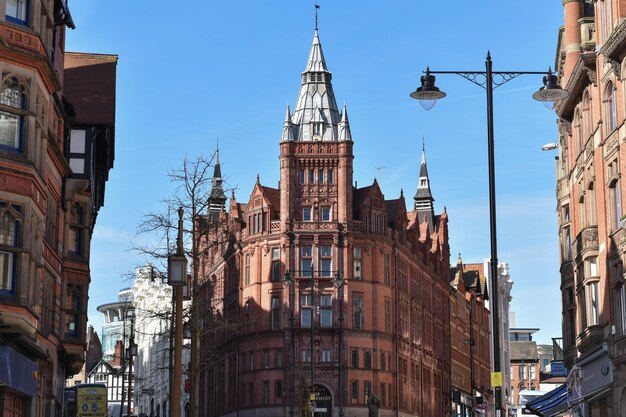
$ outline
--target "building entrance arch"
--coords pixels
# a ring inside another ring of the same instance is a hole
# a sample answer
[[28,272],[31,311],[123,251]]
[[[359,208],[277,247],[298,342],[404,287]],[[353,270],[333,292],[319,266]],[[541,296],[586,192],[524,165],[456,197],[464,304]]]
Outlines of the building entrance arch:
[[315,383],[313,393],[314,391],[315,399],[310,402],[313,408],[313,417],[332,417],[333,413],[332,407],[333,405],[332,396],[330,390],[326,386]]

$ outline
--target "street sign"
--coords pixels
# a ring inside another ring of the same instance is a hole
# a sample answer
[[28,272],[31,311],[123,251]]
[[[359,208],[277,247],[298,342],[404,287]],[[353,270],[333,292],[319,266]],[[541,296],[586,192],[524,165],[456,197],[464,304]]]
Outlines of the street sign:
[[325,407],[321,407],[319,408],[314,408],[313,411],[316,412],[327,412],[327,408]]
[[502,387],[502,373],[500,372],[491,372],[491,386],[495,388],[496,387]]

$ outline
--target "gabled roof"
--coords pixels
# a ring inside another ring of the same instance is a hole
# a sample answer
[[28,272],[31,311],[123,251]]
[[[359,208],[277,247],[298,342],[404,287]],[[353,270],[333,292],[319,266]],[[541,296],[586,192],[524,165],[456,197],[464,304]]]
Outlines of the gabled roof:
[[269,205],[276,211],[280,211],[280,191],[281,190],[261,185],[262,194]]
[[353,204],[355,208],[362,206],[365,202],[373,185],[372,185],[361,188],[357,188],[353,190]]
[[107,362],[102,359],[89,371],[88,370],[88,375],[91,375],[95,373],[105,373],[113,375],[116,375],[118,372],[118,368],[114,367]]
[[486,301],[489,297],[488,290],[483,264],[475,263],[470,264],[463,264],[467,275],[466,282],[466,286],[469,288],[475,288],[476,293],[482,295]]

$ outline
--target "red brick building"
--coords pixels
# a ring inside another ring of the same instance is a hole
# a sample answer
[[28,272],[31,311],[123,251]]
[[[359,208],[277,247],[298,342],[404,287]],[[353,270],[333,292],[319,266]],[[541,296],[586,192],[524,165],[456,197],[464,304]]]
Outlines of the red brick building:
[[65,29],[75,27],[65,0],[24,1],[1,0],[0,8],[0,416],[61,416],[63,391],[65,379],[80,371],[85,359],[90,240],[98,210],[103,204],[105,183],[113,161],[116,56],[69,53],[65,52]]
[[[438,416],[450,414],[450,346],[449,309],[450,279],[447,214],[435,215],[424,155],[412,211],[407,211],[403,192],[396,199],[386,199],[377,183],[358,189],[353,184],[353,144],[346,108],[338,110],[321,45],[316,30],[294,112],[287,108],[280,144],[280,188],[266,187],[258,179],[246,204],[238,203],[232,195],[227,212],[223,210],[226,199],[217,180],[209,202],[213,210],[200,222],[203,250],[206,254],[201,263],[202,302],[206,307],[201,351],[205,357],[200,378],[200,416],[216,416],[230,414],[263,416],[310,415],[312,409],[316,416],[367,415],[368,406],[380,406],[381,413],[408,416]],[[216,331],[211,327],[216,319],[231,324],[228,331]]]
[[573,415],[626,415],[626,283],[624,271],[626,236],[624,204],[624,182],[620,178],[626,162],[626,105],[625,83],[626,65],[624,58],[626,51],[626,3],[621,0],[563,0],[564,23],[559,32],[556,61],[561,83],[571,94],[557,105],[559,146],[556,174],[557,209],[560,244],[563,340],[564,363],[569,372],[567,386],[571,396],[568,400]]
[[450,326],[450,331],[452,398],[453,415],[468,415],[477,416],[484,415],[489,404],[493,402],[493,394],[490,384],[490,313],[486,305],[488,298],[487,283],[485,277],[482,273],[483,264],[464,264],[459,256],[456,266],[451,269]]

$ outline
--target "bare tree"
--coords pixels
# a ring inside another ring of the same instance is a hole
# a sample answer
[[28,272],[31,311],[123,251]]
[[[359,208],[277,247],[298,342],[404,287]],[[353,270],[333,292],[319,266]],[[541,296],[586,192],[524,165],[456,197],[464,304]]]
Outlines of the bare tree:
[[[197,377],[201,366],[214,359],[210,352],[200,353],[200,339],[204,332],[213,332],[235,328],[236,324],[217,319],[208,314],[204,314],[206,308],[198,297],[200,281],[206,279],[200,275],[200,259],[210,247],[199,247],[203,232],[200,226],[208,216],[209,198],[213,184],[213,169],[216,159],[216,154],[209,157],[201,155],[193,159],[185,157],[180,166],[168,172],[168,178],[175,186],[169,195],[161,199],[162,207],[161,211],[149,211],[143,215],[137,229],[137,237],[149,237],[147,241],[132,243],[131,250],[146,257],[161,271],[167,271],[167,258],[176,252],[175,244],[178,222],[178,211],[181,207],[184,211],[183,224],[183,241],[184,251],[191,269],[191,295],[192,301],[184,314],[191,336],[191,362],[189,372],[191,379],[191,417],[197,417],[199,413],[199,382]],[[218,245],[223,242],[213,241],[211,245]],[[154,312],[155,316],[164,312]]]

